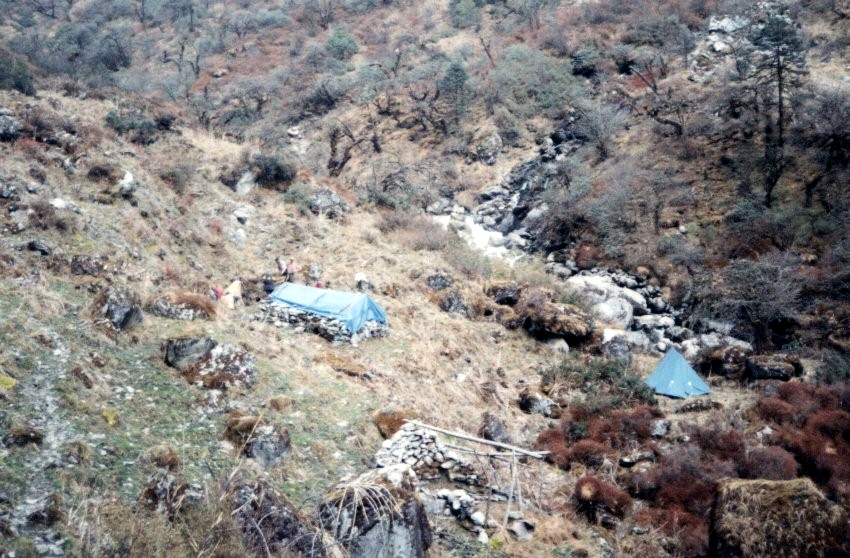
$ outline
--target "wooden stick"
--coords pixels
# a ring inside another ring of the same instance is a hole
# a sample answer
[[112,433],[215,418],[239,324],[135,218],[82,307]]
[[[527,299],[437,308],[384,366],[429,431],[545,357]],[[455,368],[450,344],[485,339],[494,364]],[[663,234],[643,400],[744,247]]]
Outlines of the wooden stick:
[[430,425],[425,424],[414,420],[405,419],[405,422],[419,427],[435,431],[453,437],[476,443],[482,444],[509,450],[516,453],[538,459],[542,459],[550,452],[546,451],[540,451],[536,452],[527,450],[511,445],[475,437],[467,434],[454,432]]

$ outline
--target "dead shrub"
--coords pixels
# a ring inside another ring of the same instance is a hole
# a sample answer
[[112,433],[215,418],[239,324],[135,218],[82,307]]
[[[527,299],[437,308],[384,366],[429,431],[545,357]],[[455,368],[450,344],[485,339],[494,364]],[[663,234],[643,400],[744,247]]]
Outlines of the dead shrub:
[[628,491],[632,496],[648,500],[653,500],[661,485],[662,466],[655,465],[647,469],[630,472],[624,479],[624,483]]
[[446,230],[440,225],[432,220],[424,216],[420,216],[410,219],[404,228],[399,230],[397,234],[401,243],[412,250],[421,251],[438,251],[447,247],[452,239],[452,234]]
[[670,548],[664,547],[675,555],[688,556],[706,556],[708,549],[708,524],[706,520],[678,506],[674,506],[666,509],[650,508],[641,510],[635,517],[637,523],[649,527],[659,527],[671,539],[669,542]]
[[651,422],[656,419],[664,416],[659,408],[643,405],[632,409],[616,411],[609,414],[608,418],[598,417],[591,419],[588,424],[588,434],[591,439],[601,443],[607,443],[616,448],[623,448],[635,441],[642,442],[650,438],[652,429]]
[[714,498],[716,481],[721,478],[735,475],[736,469],[733,463],[719,461],[703,453],[698,446],[688,445],[674,450],[663,457],[661,463],[662,472],[660,480],[660,488],[654,501],[657,506],[666,508],[677,506],[706,519]]
[[813,414],[808,417],[805,424],[805,430],[811,433],[815,433],[829,439],[835,440],[850,441],[850,413],[836,410],[825,410]]
[[735,461],[742,458],[746,449],[743,437],[739,432],[732,430],[721,432],[708,428],[695,428],[691,430],[691,435],[695,443],[706,453],[714,456],[723,461]]
[[757,448],[750,451],[743,465],[739,470],[742,478],[749,479],[788,480],[795,478],[799,465],[790,453],[778,446],[769,446],[771,447]]
[[404,212],[394,211],[389,211],[382,213],[381,217],[377,224],[379,231],[385,234],[398,230],[407,228],[415,218],[413,214]]

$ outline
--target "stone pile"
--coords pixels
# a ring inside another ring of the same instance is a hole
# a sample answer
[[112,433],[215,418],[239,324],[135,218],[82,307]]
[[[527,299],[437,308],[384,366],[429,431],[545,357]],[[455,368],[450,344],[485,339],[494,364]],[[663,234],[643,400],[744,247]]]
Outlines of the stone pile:
[[389,335],[388,325],[371,320],[364,323],[359,332],[350,332],[347,326],[341,321],[316,315],[302,310],[281,304],[264,301],[259,304],[260,313],[256,315],[255,319],[269,323],[280,328],[292,328],[297,332],[313,332],[332,342],[348,342],[355,344],[362,339],[385,337]]
[[206,318],[206,314],[202,311],[190,305],[173,303],[162,299],[157,299],[145,309],[152,314],[160,317],[188,321]]
[[213,389],[225,389],[235,387],[251,388],[256,379],[256,359],[253,354],[228,343],[222,343],[213,347],[195,364],[183,370],[184,375],[191,383],[197,383]]
[[375,456],[375,463],[378,468],[389,467],[398,464],[407,464],[423,479],[433,479],[445,475],[449,480],[462,482],[472,485],[479,485],[481,480],[471,465],[458,454],[439,443],[434,434],[426,430],[410,424],[405,424],[395,435],[384,441],[380,449]]

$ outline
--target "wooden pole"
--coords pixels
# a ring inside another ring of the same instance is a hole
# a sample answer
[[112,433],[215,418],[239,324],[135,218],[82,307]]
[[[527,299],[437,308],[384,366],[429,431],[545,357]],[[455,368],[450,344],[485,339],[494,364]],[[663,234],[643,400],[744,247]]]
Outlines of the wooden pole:
[[405,422],[419,427],[435,431],[453,437],[481,444],[505,449],[518,454],[524,455],[538,459],[542,459],[550,452],[546,451],[531,451],[507,444],[484,439],[476,437],[463,433],[454,432],[430,425],[425,424],[418,421],[405,419]]

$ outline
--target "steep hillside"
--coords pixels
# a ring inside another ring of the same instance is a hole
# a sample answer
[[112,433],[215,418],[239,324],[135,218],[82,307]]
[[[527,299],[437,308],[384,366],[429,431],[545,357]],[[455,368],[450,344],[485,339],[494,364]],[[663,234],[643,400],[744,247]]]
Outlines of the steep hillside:
[[[850,176],[850,9],[845,2],[441,2],[428,4],[323,0],[282,3],[0,0],[0,332],[0,556],[290,555],[573,556],[702,556],[776,544],[756,533],[744,541],[737,499],[753,498],[752,516],[793,523],[788,555],[813,544],[820,554],[848,554],[850,324],[847,180]],[[299,265],[293,281],[370,295],[387,312],[390,336],[368,338],[270,308],[265,300],[290,258]],[[642,382],[673,348],[684,355],[712,389],[710,397],[683,401],[658,396]],[[788,520],[786,498],[811,506]]]

